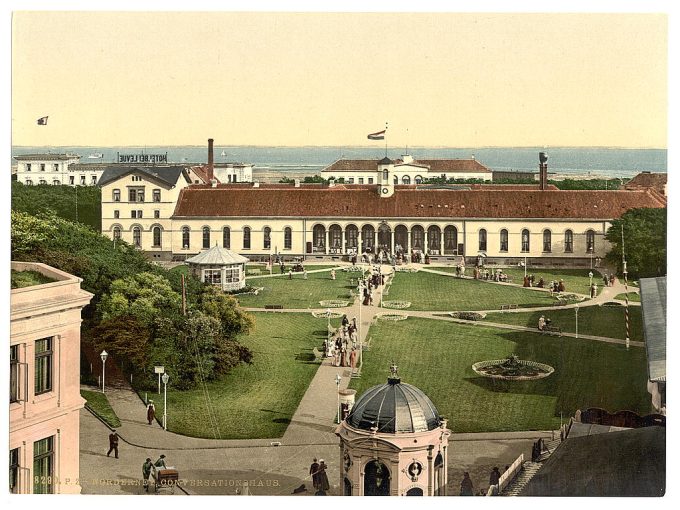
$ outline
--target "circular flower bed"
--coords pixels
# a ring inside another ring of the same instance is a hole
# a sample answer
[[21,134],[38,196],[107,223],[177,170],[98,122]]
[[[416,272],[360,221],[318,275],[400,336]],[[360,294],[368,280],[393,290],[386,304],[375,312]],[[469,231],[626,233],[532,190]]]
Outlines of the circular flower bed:
[[458,312],[451,312],[449,315],[453,318],[468,320],[475,321],[480,320],[486,317],[486,313],[475,312],[463,311]]
[[410,307],[411,306],[411,302],[405,301],[400,301],[394,300],[396,301],[383,301],[381,305],[385,308],[396,309],[405,309]]
[[349,302],[348,301],[338,300],[325,300],[319,302],[322,307],[333,308],[339,308],[348,306]]
[[342,317],[343,315],[342,313],[335,311],[322,311],[314,310],[316,311],[312,311],[312,315],[317,318],[329,318],[334,319]]
[[392,321],[399,321],[406,320],[409,316],[405,314],[384,314],[379,316],[380,319]]
[[506,359],[477,362],[471,366],[474,372],[482,376],[494,379],[509,380],[536,380],[544,378],[548,376],[554,372],[554,368],[548,365],[536,362],[524,360],[520,360],[515,354]]
[[343,271],[350,272],[363,272],[365,269],[363,267],[359,266],[346,266],[342,268]]

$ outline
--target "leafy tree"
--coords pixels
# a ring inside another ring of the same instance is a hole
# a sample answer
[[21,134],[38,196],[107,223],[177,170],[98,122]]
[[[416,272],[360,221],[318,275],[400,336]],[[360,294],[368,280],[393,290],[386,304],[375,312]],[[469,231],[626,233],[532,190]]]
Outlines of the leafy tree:
[[605,238],[613,246],[606,256],[607,261],[617,266],[619,274],[623,272],[622,261],[622,241],[621,230],[623,225],[625,249],[625,255],[629,277],[635,279],[643,277],[653,277],[667,275],[666,235],[667,229],[667,212],[665,208],[641,208],[628,210],[620,219],[613,220],[611,225],[606,234]]
[[124,364],[123,369],[131,370],[135,367],[143,368],[148,366],[149,356],[149,349],[151,341],[151,334],[148,328],[132,315],[119,315],[105,320],[101,322],[87,333],[87,337],[93,344],[97,350],[106,349],[115,359]]
[[222,335],[228,338],[234,338],[236,335],[249,333],[254,326],[254,322],[252,316],[241,310],[238,306],[238,302],[233,296],[226,294],[211,286],[207,286],[200,297],[199,307],[202,312],[218,320],[221,326],[221,331]]

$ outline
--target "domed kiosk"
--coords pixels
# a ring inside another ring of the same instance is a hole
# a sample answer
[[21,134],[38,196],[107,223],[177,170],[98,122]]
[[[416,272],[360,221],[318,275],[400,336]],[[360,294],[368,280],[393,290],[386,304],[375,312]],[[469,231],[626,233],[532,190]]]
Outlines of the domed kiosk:
[[451,433],[446,426],[446,420],[442,418],[429,398],[417,387],[402,382],[397,374],[397,367],[393,364],[390,368],[391,374],[386,383],[369,388],[356,402],[347,418],[336,428],[336,435],[340,438],[341,460],[341,484],[344,488],[343,495],[405,495],[409,496],[446,495],[447,473],[448,439]]

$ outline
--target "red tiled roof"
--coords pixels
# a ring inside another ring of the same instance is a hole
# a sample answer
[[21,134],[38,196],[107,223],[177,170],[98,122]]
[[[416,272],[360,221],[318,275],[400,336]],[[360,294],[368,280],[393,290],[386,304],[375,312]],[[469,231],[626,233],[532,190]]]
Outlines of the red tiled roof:
[[648,191],[612,191],[532,190],[482,189],[476,190],[425,189],[413,186],[396,186],[394,196],[387,198],[379,198],[375,186],[291,187],[219,185],[214,188],[195,184],[180,191],[174,217],[322,217],[393,218],[503,218],[590,219],[607,220],[619,217],[631,208],[664,208],[666,203]]
[[[207,165],[203,166],[192,166],[191,169],[204,183],[208,184],[209,182],[208,170]],[[219,181],[216,177],[212,177],[215,179]]]
[[[471,172],[480,173],[491,173],[491,170],[474,159],[437,159],[415,160],[410,163],[405,163],[400,159],[393,161],[397,165],[405,165],[410,164],[414,166],[427,167],[429,172],[440,173],[467,173]],[[322,171],[329,173],[340,172],[363,171],[373,171],[377,172],[379,160],[371,159],[340,159],[328,166]]]
[[653,188],[664,196],[665,192],[665,187],[667,183],[667,173],[661,173],[641,172],[625,184],[624,188],[629,190],[641,188]]

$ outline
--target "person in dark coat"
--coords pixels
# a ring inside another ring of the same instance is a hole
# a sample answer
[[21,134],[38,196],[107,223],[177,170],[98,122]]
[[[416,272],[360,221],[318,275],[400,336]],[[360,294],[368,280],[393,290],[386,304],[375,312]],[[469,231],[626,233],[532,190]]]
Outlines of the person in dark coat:
[[143,479],[143,484],[146,491],[148,493],[149,479],[152,471],[153,465],[151,458],[147,458],[145,462],[142,467]]
[[328,477],[326,473],[327,467],[323,459],[320,459],[319,462],[318,477],[319,475],[319,487],[315,495],[326,495],[326,493],[330,488]]
[[468,472],[464,472],[464,476],[461,483],[460,496],[473,496],[474,494],[473,485]]
[[319,464],[316,458],[314,458],[309,470],[309,474],[311,475],[312,479],[312,483],[315,490],[318,491],[320,486],[319,481]]
[[163,453],[159,458],[154,464],[157,467],[155,468],[163,469],[167,469],[167,466],[165,460],[165,456]]
[[149,400],[149,402],[147,406],[147,420],[149,425],[152,425],[152,423],[155,417],[155,406],[153,402],[153,400]]
[[118,445],[119,437],[116,431],[115,428],[109,436],[109,443],[110,447],[107,453],[107,457],[110,456],[111,451],[115,452],[115,458],[119,458],[118,449]]
[[500,478],[501,475],[498,467],[494,467],[490,475],[490,478],[489,485],[494,486],[494,485],[498,485]]

